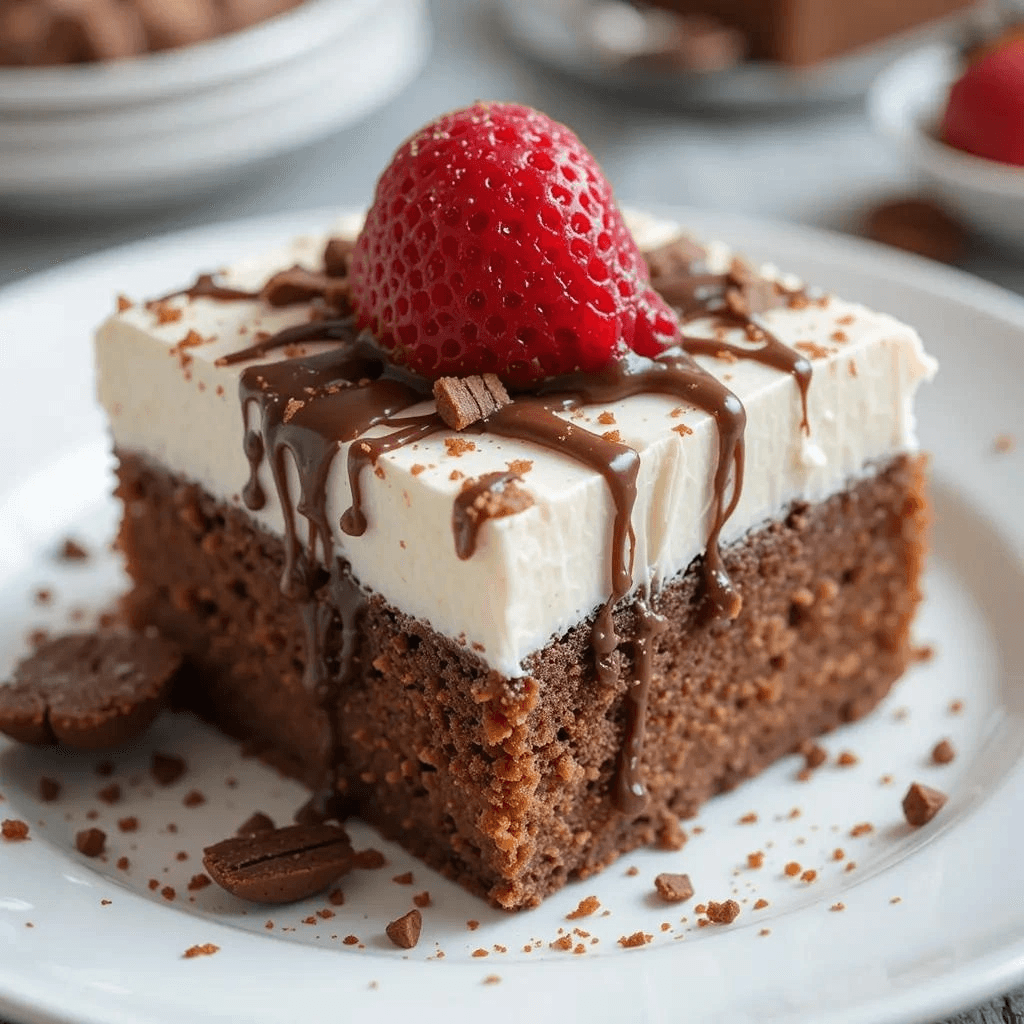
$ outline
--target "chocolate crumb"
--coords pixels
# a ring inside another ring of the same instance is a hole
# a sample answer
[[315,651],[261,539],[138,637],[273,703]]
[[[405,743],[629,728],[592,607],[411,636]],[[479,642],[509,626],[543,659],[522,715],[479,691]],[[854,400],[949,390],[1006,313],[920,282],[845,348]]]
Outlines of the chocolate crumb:
[[178,851],[175,855],[175,859],[179,862],[183,862],[189,859],[189,855],[187,851]]
[[800,863],[793,861],[795,862],[790,862],[785,865],[784,870],[785,875],[791,877],[795,877],[800,874],[802,869]]
[[628,877],[634,877],[639,874],[639,869],[635,866],[631,866],[626,870],[625,875]]
[[1015,439],[1012,435],[1006,434],[1000,434],[995,439],[993,443],[993,449],[998,454],[1007,454],[1014,451],[1016,444]]
[[858,837],[872,833],[874,830],[874,826],[870,823],[864,822],[855,825],[850,832],[850,837]]
[[59,799],[61,788],[60,783],[53,779],[48,777],[41,777],[39,781],[39,790],[41,801],[49,803],[54,802]]
[[188,948],[184,953],[182,957],[188,959],[203,956],[209,956],[218,952],[220,947],[211,943],[206,943],[201,945],[195,945]]
[[433,392],[439,415],[450,428],[461,431],[472,424],[484,419],[510,403],[511,399],[498,377],[493,373],[463,377],[442,377],[433,384]]
[[751,869],[757,870],[763,867],[765,855],[762,851],[756,851],[747,855],[747,866]]
[[4,819],[0,825],[0,836],[7,841],[23,841],[29,839],[29,827],[27,823],[18,819]]
[[889,899],[890,904],[898,904],[902,902],[902,897],[896,896]]
[[955,749],[949,739],[945,738],[938,742],[933,749],[931,753],[931,757],[934,763],[942,765],[950,763],[955,759],[956,753]]
[[137,831],[139,824],[137,817],[133,816],[129,816],[118,820],[118,827],[121,832],[128,833]]
[[154,891],[159,888],[160,883],[156,878],[152,878],[148,880],[148,887],[150,891]]
[[810,743],[803,751],[806,767],[812,770],[818,768],[826,762],[828,757],[827,751],[822,747],[815,743]]
[[497,984],[501,982],[501,977],[497,975],[492,974],[488,975],[484,978],[482,983],[486,985],[492,985]]
[[376,870],[386,866],[387,861],[383,853],[373,848],[369,848],[364,850],[356,852],[353,857],[353,867],[366,870]]
[[766,899],[760,898],[755,902],[753,909],[758,910],[764,909],[770,905]]
[[260,811],[256,811],[240,825],[236,831],[236,836],[242,837],[258,835],[263,832],[273,831],[275,827],[273,820],[267,815]]
[[105,851],[106,833],[98,828],[91,828],[77,832],[75,840],[75,845],[77,850],[86,857],[93,858],[100,856]]
[[853,766],[859,763],[859,758],[851,751],[844,750],[837,756],[837,764],[842,767],[848,767]]
[[549,948],[566,952],[571,951],[573,944],[572,936],[566,934],[548,944]]
[[933,788],[915,782],[911,785],[903,799],[902,804],[903,812],[907,823],[914,827],[920,827],[930,822],[945,804],[948,798],[945,793]]
[[404,873],[394,876],[391,881],[401,885],[409,885],[413,884],[414,878],[413,874],[410,870]]
[[60,548],[58,558],[62,561],[71,562],[86,561],[89,557],[89,553],[85,546],[73,538],[67,537],[63,542]]
[[748,812],[741,817],[738,822],[740,824],[753,824],[758,822],[758,815],[754,812]]
[[599,899],[595,895],[590,895],[581,900],[576,909],[566,915],[566,920],[576,920],[590,916],[596,912],[601,906]]
[[844,869],[847,874],[855,870],[857,866],[855,861],[849,861]]
[[957,699],[952,701],[949,706],[949,710],[951,714],[960,714],[964,709],[964,701]]
[[444,442],[448,456],[459,457],[468,452],[476,451],[476,444],[461,437],[444,438]]
[[187,765],[184,759],[175,755],[168,755],[157,752],[152,755],[150,767],[150,772],[155,781],[162,786],[170,786],[181,778],[187,770]]
[[845,851],[841,848],[835,848],[832,854],[832,861],[842,861],[845,857]]
[[845,904],[841,902],[838,902],[831,905],[829,909],[833,912],[840,912],[845,910]]
[[117,859],[116,866],[119,870],[126,871],[130,868],[130,862],[128,856],[122,856]]
[[105,803],[112,805],[120,801],[122,797],[122,791],[120,785],[116,783],[112,783],[102,789],[96,794],[98,799]]
[[740,905],[734,900],[730,899],[723,902],[708,901],[705,913],[709,920],[717,924],[731,924],[740,913]]
[[183,805],[189,808],[194,808],[207,802],[205,796],[197,790],[191,790],[183,799]]
[[424,891],[413,896],[413,902],[417,907],[424,908],[431,906],[431,899],[429,891]]
[[471,931],[476,931],[479,927],[479,920],[471,919],[466,922],[467,929]]
[[168,901],[174,901],[177,895],[175,890],[172,886],[166,885],[161,890],[161,896]]
[[634,948],[641,947],[652,941],[653,936],[640,931],[627,936],[621,936],[618,940],[619,945],[625,948]]
[[53,592],[48,588],[38,588],[34,595],[34,600],[37,605],[48,605],[53,600]]
[[339,889],[333,889],[328,895],[328,901],[334,906],[340,906],[345,904],[345,897],[343,891]]
[[801,881],[809,884],[814,882],[817,878],[817,872],[811,868],[807,870],[803,871],[800,877]]
[[471,955],[475,958],[481,958],[489,956],[489,951],[483,948],[479,948],[474,950]]
[[348,935],[342,940],[344,944],[349,945],[355,945],[359,943],[359,940],[357,936],[351,934]]
[[654,883],[657,894],[665,903],[680,903],[692,898],[694,891],[690,878],[687,874],[660,873],[655,879]]

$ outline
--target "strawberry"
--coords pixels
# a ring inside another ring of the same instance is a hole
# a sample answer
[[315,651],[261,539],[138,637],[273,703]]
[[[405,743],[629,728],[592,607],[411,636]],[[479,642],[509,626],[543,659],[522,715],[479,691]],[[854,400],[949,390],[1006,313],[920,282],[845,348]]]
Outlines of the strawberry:
[[650,356],[673,342],[679,325],[673,312],[650,287],[647,267],[616,206],[611,188],[592,157],[572,131],[527,107],[501,103],[479,103],[436,119],[402,145],[378,182],[374,201],[355,246],[351,266],[351,296],[362,327],[370,328],[391,359],[428,378],[495,372],[508,384],[521,386],[561,373],[598,370],[629,347]]
[[1024,38],[1018,36],[989,52],[972,64],[952,87],[942,126],[942,137],[950,145],[974,155],[1007,164],[1024,166]]

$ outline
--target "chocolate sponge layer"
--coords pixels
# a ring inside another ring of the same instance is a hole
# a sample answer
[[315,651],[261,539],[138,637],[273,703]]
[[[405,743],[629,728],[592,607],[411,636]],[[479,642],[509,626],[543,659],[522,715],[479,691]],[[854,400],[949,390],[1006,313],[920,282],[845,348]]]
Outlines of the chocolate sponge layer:
[[[507,679],[490,670],[469,650],[371,595],[360,635],[354,674],[335,711],[341,740],[340,786],[364,818],[446,875],[508,910],[533,906],[574,877],[590,876],[627,851],[645,843],[678,844],[679,818],[693,815],[704,800],[749,778],[807,739],[870,712],[904,670],[911,655],[910,625],[918,600],[927,524],[923,459],[899,456],[844,492],[820,504],[798,506],[724,551],[726,563],[744,599],[741,614],[732,624],[708,622],[702,610],[698,562],[658,593],[653,604],[670,625],[656,640],[642,772],[651,800],[636,818],[616,812],[610,793],[627,717],[626,692],[633,677],[629,644],[623,645],[617,679],[599,683],[589,648],[590,623],[581,623],[532,657],[526,678]],[[126,505],[120,539],[135,586],[128,603],[136,620],[154,623],[185,646],[191,664],[178,698],[296,778],[312,784],[326,755],[326,719],[303,684],[305,636],[301,611],[278,590],[284,547],[243,513],[131,452],[121,451],[119,493]],[[626,606],[616,614],[620,635],[631,635],[635,610]],[[326,638],[329,657],[341,648],[338,624]]]

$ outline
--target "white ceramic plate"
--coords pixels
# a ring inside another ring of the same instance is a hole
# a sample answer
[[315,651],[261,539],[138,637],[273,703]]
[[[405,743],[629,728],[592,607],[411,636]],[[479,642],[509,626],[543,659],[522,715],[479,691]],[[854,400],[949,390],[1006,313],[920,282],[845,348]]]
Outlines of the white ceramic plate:
[[922,48],[901,58],[879,76],[869,92],[868,109],[875,127],[899,148],[923,178],[925,186],[953,212],[978,231],[1003,244],[1024,252],[1024,169],[977,157],[946,145],[935,137],[935,128],[940,122],[950,89],[962,67],[954,47],[937,45]]
[[[384,849],[390,866],[344,879],[345,905],[332,908],[322,899],[283,909],[246,906],[212,887],[188,893],[204,844],[224,836],[257,808],[284,822],[301,798],[296,786],[240,755],[236,747],[187,718],[166,717],[142,745],[113,757],[124,798],[112,807],[96,799],[98,759],[0,746],[0,815],[30,822],[32,841],[0,844],[0,1012],[17,1020],[149,1024],[397,1019],[401,1013],[419,1021],[699,1021],[882,1024],[936,1019],[1024,980],[1024,629],[1023,455],[993,450],[998,434],[1024,439],[1024,302],[960,273],[852,239],[692,211],[675,212],[701,234],[726,237],[750,253],[917,323],[943,368],[920,402],[921,436],[934,455],[936,533],[919,636],[937,645],[934,659],[913,669],[874,715],[825,739],[833,760],[803,784],[793,757],[703,810],[681,852],[638,851],[596,878],[569,886],[536,911],[510,916],[494,911],[358,826],[355,842]],[[283,237],[329,223],[331,211],[211,227],[142,243],[55,270],[0,292],[0,369],[5,405],[5,467],[0,509],[0,670],[24,649],[27,629],[94,613],[122,584],[112,556],[98,555],[85,565],[61,567],[52,559],[56,543],[71,531],[100,553],[115,526],[102,423],[91,397],[89,326],[106,312],[116,291],[149,295]],[[946,790],[950,802],[931,826],[913,832],[903,823],[899,800],[914,779]],[[420,945],[407,953],[390,946],[383,929],[423,889],[432,894]],[[652,878],[666,869],[689,872],[698,894],[688,905],[666,907],[652,896]],[[184,754],[191,771],[170,789],[155,788],[145,771],[152,748]],[[694,903],[734,897],[743,910],[732,926],[695,927]],[[106,861],[86,860],[72,846],[92,809],[109,837]],[[930,763],[930,749],[942,737],[951,737],[959,756],[944,768]],[[61,801],[45,805],[35,798],[41,774],[61,780]],[[598,915],[572,922],[564,916],[589,894],[602,902]],[[640,929],[653,937],[644,948],[623,949],[616,940]],[[213,956],[183,959],[185,949],[206,942],[221,947]],[[39,585],[55,589],[51,607],[36,607],[30,597]],[[582,956],[549,948],[565,929]],[[818,874],[812,883],[783,873],[789,861]],[[132,814],[140,819],[137,833],[119,832],[117,820]],[[207,803],[188,809],[182,799],[195,788]],[[860,758],[851,768],[834,764],[843,749]],[[765,852],[762,869],[748,868],[747,853]],[[390,880],[411,868],[413,887]],[[874,831],[854,838],[850,830],[865,821]]]

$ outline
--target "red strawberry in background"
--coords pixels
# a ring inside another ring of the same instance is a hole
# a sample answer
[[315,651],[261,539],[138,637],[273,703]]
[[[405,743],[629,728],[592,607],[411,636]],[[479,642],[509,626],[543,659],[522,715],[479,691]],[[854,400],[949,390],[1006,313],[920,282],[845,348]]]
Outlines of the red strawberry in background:
[[1016,36],[995,47],[971,65],[952,88],[942,125],[942,137],[950,145],[974,155],[1007,164],[1024,166],[1024,37]]
[[378,182],[374,201],[355,247],[351,269],[351,293],[362,326],[371,328],[392,359],[429,378],[494,371],[512,385],[524,385],[558,373],[598,370],[627,348],[653,355],[672,342],[678,329],[675,314],[649,286],[648,271],[596,161],[570,130],[528,107],[501,103],[479,103],[436,119],[403,144]]

